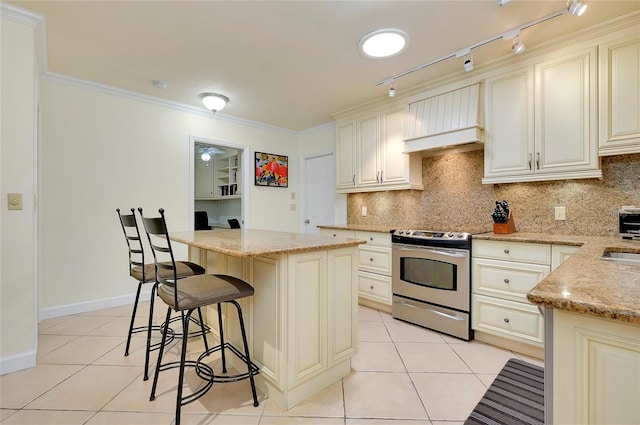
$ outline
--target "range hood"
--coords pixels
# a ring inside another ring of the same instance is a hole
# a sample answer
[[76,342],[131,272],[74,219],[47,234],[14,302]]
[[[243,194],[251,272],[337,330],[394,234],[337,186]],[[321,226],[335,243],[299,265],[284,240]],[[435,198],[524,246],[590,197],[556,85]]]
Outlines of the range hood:
[[450,153],[483,149],[482,128],[480,124],[480,84],[478,83],[411,103],[409,107],[409,113],[407,135],[404,152],[409,153],[419,152],[424,156],[432,156]]

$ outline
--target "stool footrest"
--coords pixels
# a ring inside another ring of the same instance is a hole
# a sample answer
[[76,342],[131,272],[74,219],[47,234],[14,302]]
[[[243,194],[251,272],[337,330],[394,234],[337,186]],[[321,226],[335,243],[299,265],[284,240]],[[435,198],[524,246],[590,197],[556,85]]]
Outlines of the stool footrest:
[[[235,382],[246,379],[259,374],[259,367],[254,363],[249,361],[246,356],[235,347],[229,343],[225,343],[224,345],[218,345],[209,349],[201,354],[196,362],[198,365],[196,368],[196,372],[202,379],[220,383],[231,382]],[[223,375],[214,374],[212,369],[202,362],[205,358],[214,353],[223,349],[229,350],[247,365],[249,370],[247,372],[231,375],[227,374]],[[200,371],[200,366],[207,366],[208,368],[203,368]]]
[[[200,321],[193,317],[189,317],[189,320],[193,323],[199,326],[197,327],[203,326],[205,330],[204,333],[205,334],[211,333],[211,328],[206,324],[201,324]],[[195,337],[199,337],[203,336],[203,332],[201,328],[196,331],[189,331],[187,337],[190,338]],[[177,332],[170,327],[169,329],[174,333],[174,337],[178,338],[182,338],[182,333]],[[180,316],[175,316],[169,320],[169,324],[170,323],[182,320]],[[164,322],[163,324],[160,326],[164,326]]]

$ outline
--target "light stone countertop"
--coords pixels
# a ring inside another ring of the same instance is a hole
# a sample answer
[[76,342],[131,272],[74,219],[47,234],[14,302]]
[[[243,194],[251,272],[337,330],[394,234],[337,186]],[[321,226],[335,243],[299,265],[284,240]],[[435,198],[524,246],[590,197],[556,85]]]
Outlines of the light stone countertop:
[[364,225],[350,224],[348,225],[318,225],[317,227],[321,229],[349,230],[356,231],[377,232],[384,233],[390,233],[391,230],[394,230],[401,227],[393,227],[374,225]]
[[315,235],[252,229],[217,229],[210,230],[170,232],[170,240],[203,249],[236,257],[246,257],[270,255],[289,253],[298,253],[355,246],[366,243],[365,240],[346,238],[336,238],[329,236]]
[[516,232],[512,234],[501,234],[487,233],[472,236],[477,240],[490,240],[571,245],[582,246],[579,250],[568,258],[565,262],[533,288],[527,295],[529,301],[537,305],[582,314],[597,316],[625,322],[640,324],[640,266],[605,261],[600,258],[607,247],[618,251],[640,252],[640,241],[626,241],[616,236],[574,236]]

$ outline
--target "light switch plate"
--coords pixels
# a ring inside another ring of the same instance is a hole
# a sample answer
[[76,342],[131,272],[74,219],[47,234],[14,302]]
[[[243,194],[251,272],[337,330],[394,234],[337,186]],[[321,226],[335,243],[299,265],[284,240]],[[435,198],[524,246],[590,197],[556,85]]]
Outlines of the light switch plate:
[[367,215],[367,208],[366,206],[362,206],[362,211],[361,213],[362,217],[366,217]]
[[8,193],[8,209],[11,210],[23,210],[22,194],[20,193]]

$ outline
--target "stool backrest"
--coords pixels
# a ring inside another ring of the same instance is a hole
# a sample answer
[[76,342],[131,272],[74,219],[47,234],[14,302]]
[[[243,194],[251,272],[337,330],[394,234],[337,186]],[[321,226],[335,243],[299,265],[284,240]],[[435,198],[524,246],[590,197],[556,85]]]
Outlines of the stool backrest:
[[[158,283],[175,287],[178,280],[178,275],[174,256],[166,224],[163,207],[159,209],[160,217],[156,217],[150,218],[144,217],[142,208],[138,208],[153,254],[156,271],[156,280]],[[175,305],[178,306],[178,291],[174,290],[175,300]],[[160,269],[168,270],[168,273],[159,273]]]
[[116,209],[123,230],[129,253],[129,264],[130,274],[134,267],[139,266],[142,271],[143,281],[146,281],[144,262],[144,251],[137,222],[135,215],[135,209],[131,208],[131,214],[121,214],[120,209]]
[[238,219],[232,218],[234,219],[228,219],[228,224],[229,224],[231,229],[240,229],[241,227],[239,222]]

